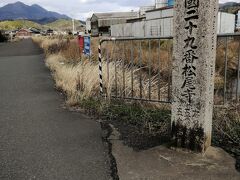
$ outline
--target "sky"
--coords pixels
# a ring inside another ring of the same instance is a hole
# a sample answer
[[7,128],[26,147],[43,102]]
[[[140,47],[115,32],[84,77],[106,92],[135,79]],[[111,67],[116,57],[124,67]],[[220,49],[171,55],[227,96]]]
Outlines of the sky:
[[[140,5],[141,6],[148,5],[153,5],[155,0],[19,0],[22,2],[28,5],[37,4],[48,10],[57,12],[63,14],[65,14],[73,18],[77,19],[86,20],[86,18],[91,16],[93,12],[104,12],[125,11],[138,10]],[[0,7],[1,7],[7,4],[16,2],[18,0],[1,0],[0,3]],[[240,0],[219,0],[221,4],[222,3],[235,1],[233,2],[240,2]]]

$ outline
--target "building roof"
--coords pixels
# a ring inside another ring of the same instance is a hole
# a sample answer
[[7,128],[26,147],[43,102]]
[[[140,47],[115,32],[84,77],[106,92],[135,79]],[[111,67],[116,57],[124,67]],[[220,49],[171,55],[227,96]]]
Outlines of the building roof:
[[18,32],[23,31],[25,31],[29,33],[31,33],[33,32],[29,29],[22,29],[24,28],[20,29],[19,28]]
[[98,19],[104,19],[119,18],[131,18],[138,17],[139,13],[137,12],[111,12],[109,13],[94,13],[93,16],[95,15]]
[[155,9],[155,6],[141,6],[139,10],[142,11],[146,11],[144,12]]
[[158,8],[146,11],[147,12],[151,12],[163,10],[172,9],[175,7],[173,6],[165,6],[167,7]]
[[146,19],[145,15],[144,17],[136,18],[132,18],[127,20],[127,23],[138,22],[142,21]]
[[40,33],[41,30],[36,28],[30,28],[30,30],[34,33]]

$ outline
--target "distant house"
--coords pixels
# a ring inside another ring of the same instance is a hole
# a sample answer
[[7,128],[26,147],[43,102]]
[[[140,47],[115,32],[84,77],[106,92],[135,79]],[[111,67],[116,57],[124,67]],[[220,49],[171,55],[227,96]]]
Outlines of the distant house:
[[88,18],[86,21],[86,29],[87,33],[90,33],[91,31],[91,18]]
[[12,40],[14,37],[15,39],[16,33],[19,31],[17,30],[7,30],[9,31],[5,31],[4,34],[7,38]]
[[30,29],[32,32],[32,34],[39,35],[41,34],[41,30],[36,28],[30,28]]
[[32,31],[28,29],[21,29],[16,32],[16,37],[21,38],[30,38],[32,35]]
[[111,26],[117,24],[121,24],[126,23],[128,19],[137,18],[139,17],[139,12],[114,12],[112,13],[94,13],[91,18],[91,32],[92,36],[105,35],[110,35],[111,30],[110,29]]
[[54,33],[55,32],[51,29],[48,29],[46,32],[47,35],[52,36]]
[[240,30],[240,10],[238,10],[236,17],[236,26],[237,30]]

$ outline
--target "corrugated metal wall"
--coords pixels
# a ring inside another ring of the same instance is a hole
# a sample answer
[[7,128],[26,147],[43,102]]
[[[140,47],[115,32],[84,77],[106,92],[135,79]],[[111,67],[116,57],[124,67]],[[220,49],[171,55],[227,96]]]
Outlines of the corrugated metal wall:
[[132,29],[134,38],[135,37],[145,37],[145,22],[143,21],[141,22],[137,22],[132,24]]
[[[165,11],[163,15],[161,11],[157,11],[153,13],[151,13],[151,16],[148,16],[147,20],[140,22],[128,23],[115,25],[111,26],[111,36],[118,37],[145,37],[160,36],[164,37],[173,35],[173,17],[169,16],[170,14],[171,16],[171,11]],[[235,15],[232,14],[219,12],[218,17],[218,33],[220,34],[227,33],[234,33],[235,27]],[[154,15],[158,17],[162,17],[163,18],[153,19]],[[148,19],[148,18],[153,18],[149,20]]]
[[109,26],[109,27],[114,24],[121,24],[126,23],[127,19],[128,19],[130,18],[125,18],[121,19],[123,18],[116,19],[118,18],[114,19],[109,19],[111,18],[107,19],[99,19],[98,22],[98,26],[100,27],[104,27]]
[[146,21],[145,31],[145,35],[149,37],[150,36],[171,36],[172,34],[173,18],[165,18],[161,19],[158,19]]
[[173,17],[173,8],[169,9],[167,9],[155,11],[151,11],[146,13],[146,20],[151,20],[156,19],[169,17]]
[[155,36],[172,36],[173,19],[171,18],[165,18],[163,19],[158,19],[146,21],[132,23],[120,24],[111,26],[111,36],[118,37],[143,37],[148,36],[146,37]]
[[238,11],[237,20],[237,28],[240,28],[240,10]]
[[235,29],[235,16],[236,15],[222,12],[219,12],[218,15],[218,34],[230,33],[234,33]]

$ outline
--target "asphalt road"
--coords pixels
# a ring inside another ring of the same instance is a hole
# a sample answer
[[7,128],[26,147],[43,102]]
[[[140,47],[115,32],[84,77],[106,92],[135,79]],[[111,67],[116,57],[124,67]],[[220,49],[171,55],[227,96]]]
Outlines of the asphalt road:
[[62,96],[54,90],[54,83],[50,73],[44,64],[44,56],[41,50],[30,40],[14,43],[0,44],[0,180],[106,180],[110,179],[107,152],[101,140],[101,129],[98,123],[79,113],[74,112],[70,112],[62,107],[64,102]]

